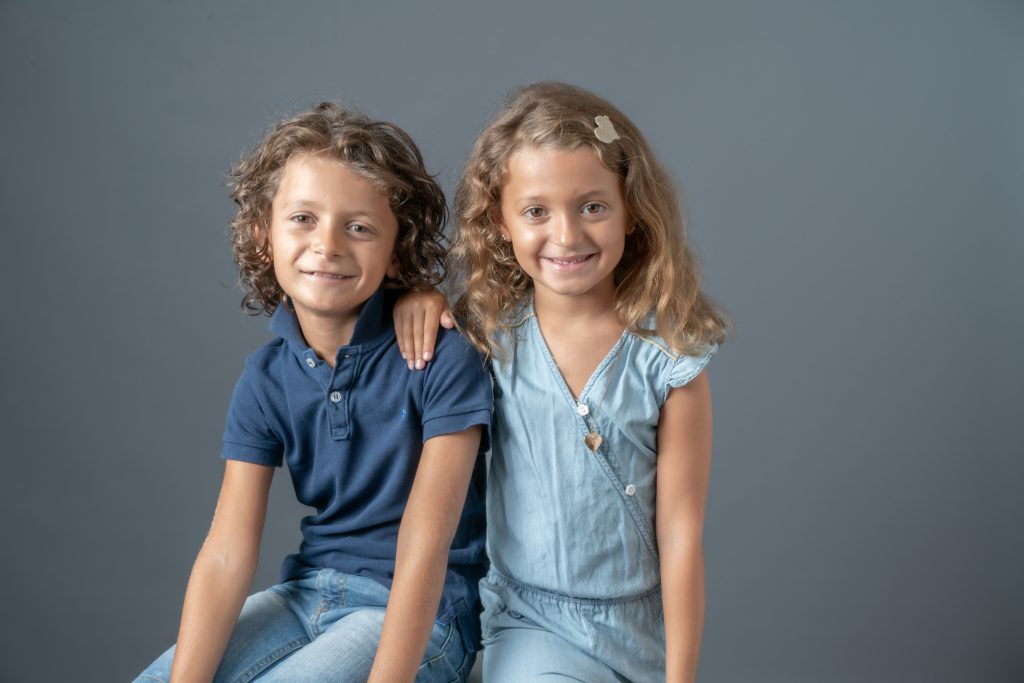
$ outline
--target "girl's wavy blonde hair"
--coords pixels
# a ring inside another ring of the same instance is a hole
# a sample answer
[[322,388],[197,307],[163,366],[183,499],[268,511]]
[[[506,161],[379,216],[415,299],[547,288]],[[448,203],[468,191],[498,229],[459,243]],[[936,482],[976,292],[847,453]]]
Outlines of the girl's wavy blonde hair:
[[[636,228],[627,236],[624,253],[614,272],[616,310],[625,327],[639,334],[661,336],[677,353],[692,354],[725,339],[729,321],[699,288],[699,265],[686,240],[686,230],[673,183],[634,123],[604,99],[577,86],[554,82],[528,84],[511,92],[506,105],[479,136],[457,189],[455,211],[457,222],[451,257],[459,267],[463,294],[454,308],[467,336],[482,352],[494,355],[501,350],[496,334],[509,327],[532,291],[532,280],[517,264],[510,243],[505,241],[494,217],[500,216],[501,192],[508,179],[509,158],[523,148],[572,151],[589,147],[609,170],[621,176],[626,207]],[[619,139],[603,143],[595,134],[595,118],[608,116]],[[644,326],[652,311],[656,319],[656,330]]]
[[238,209],[229,224],[234,257],[239,269],[239,283],[244,292],[242,308],[250,313],[271,315],[285,296],[276,278],[268,249],[271,205],[287,160],[297,153],[311,153],[340,161],[350,171],[364,177],[386,196],[398,222],[395,253],[398,263],[398,278],[386,284],[393,287],[416,290],[428,290],[440,283],[447,273],[447,256],[443,228],[448,216],[444,194],[436,180],[426,171],[420,151],[410,136],[394,124],[377,121],[334,103],[324,102],[312,109],[280,122],[267,134],[257,147],[229,171],[230,194]]

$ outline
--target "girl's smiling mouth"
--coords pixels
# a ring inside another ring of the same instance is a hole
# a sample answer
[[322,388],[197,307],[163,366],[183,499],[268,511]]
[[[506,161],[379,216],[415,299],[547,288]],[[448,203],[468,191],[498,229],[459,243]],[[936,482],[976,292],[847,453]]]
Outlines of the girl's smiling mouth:
[[583,255],[564,257],[555,257],[541,256],[541,260],[553,265],[556,269],[569,271],[579,269],[588,261],[597,255],[595,253]]

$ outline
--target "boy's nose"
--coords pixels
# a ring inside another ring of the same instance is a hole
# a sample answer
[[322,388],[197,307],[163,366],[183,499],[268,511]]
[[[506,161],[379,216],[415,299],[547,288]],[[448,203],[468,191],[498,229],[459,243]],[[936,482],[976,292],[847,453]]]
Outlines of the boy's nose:
[[329,225],[321,224],[313,234],[311,242],[311,250],[315,253],[326,258],[331,258],[341,255],[344,249],[344,241],[337,231]]

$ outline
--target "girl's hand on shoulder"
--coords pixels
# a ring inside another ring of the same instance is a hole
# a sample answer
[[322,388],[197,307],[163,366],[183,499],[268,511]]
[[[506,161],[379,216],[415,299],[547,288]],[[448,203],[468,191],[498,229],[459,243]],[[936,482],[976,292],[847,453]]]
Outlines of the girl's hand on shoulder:
[[393,311],[394,324],[400,352],[408,364],[410,370],[414,368],[422,370],[432,358],[439,324],[448,330],[454,328],[454,321],[447,301],[443,295],[435,289],[428,292],[407,292],[398,299]]

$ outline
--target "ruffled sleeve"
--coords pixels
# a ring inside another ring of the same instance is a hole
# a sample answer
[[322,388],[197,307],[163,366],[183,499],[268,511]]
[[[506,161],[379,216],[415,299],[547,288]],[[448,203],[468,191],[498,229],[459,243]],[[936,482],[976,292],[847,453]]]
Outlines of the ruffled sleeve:
[[697,355],[680,355],[669,365],[665,385],[665,395],[670,389],[683,386],[690,382],[705,368],[718,349],[718,345],[713,344],[706,348],[704,352]]

